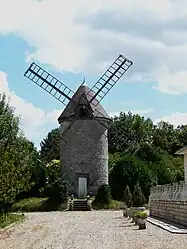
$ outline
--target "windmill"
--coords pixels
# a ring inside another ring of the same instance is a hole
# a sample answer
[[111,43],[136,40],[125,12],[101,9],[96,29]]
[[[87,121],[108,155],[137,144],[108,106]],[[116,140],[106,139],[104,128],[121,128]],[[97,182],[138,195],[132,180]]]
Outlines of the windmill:
[[117,58],[98,80],[91,89],[85,84],[85,79],[76,92],[73,91],[67,86],[33,62],[27,70],[24,75],[25,76],[50,94],[64,105],[66,106],[58,119],[60,126],[60,151],[61,173],[65,173],[68,178],[71,193],[80,198],[85,198],[88,192],[92,191],[94,195],[101,184],[108,184],[108,136],[107,138],[108,127],[111,120],[109,116],[100,103],[105,96],[130,67],[134,63],[120,54]]

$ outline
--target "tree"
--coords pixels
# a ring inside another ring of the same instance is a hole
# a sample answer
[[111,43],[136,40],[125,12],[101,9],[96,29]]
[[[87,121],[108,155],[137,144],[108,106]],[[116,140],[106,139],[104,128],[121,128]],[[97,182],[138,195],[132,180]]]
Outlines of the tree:
[[58,128],[51,130],[48,134],[46,138],[44,138],[40,145],[41,147],[40,153],[42,162],[45,164],[45,163],[49,163],[50,161],[54,159],[59,160],[60,158],[60,132],[59,128]]
[[6,209],[8,205],[12,204],[15,200],[17,195],[21,193],[30,189],[33,183],[31,181],[31,169],[34,163],[33,155],[31,152],[31,144],[21,133],[19,129],[19,118],[15,116],[13,108],[9,104],[7,100],[5,95],[0,95],[0,209]]
[[49,201],[57,204],[58,202],[59,204],[67,200],[68,186],[67,182],[60,173],[60,161],[58,160],[52,160],[51,162],[46,165],[46,177],[45,194],[48,198],[49,196]]
[[95,203],[104,204],[109,204],[111,200],[110,188],[109,185],[105,184],[104,184],[100,186],[99,187],[94,201]]
[[137,149],[139,146],[140,142],[145,142],[150,143],[152,142],[153,128],[153,123],[151,119],[145,119],[139,115],[137,114],[133,114],[130,112],[127,114],[121,112],[119,116],[120,117],[116,117],[112,120],[112,124],[109,130],[109,152],[113,153],[116,152],[122,151],[123,152],[130,153],[134,153]]
[[132,195],[130,191],[129,186],[127,185],[124,192],[124,201],[126,204],[129,209],[132,205]]
[[178,129],[174,129],[174,126],[171,124],[167,122],[161,121],[154,127],[153,138],[153,145],[160,148],[164,151],[166,151],[170,154],[174,155],[174,154],[182,145],[181,141],[179,140],[180,134],[180,130]]
[[109,176],[109,178],[111,189],[112,197],[115,199],[119,200],[123,200],[123,197],[125,188],[124,183],[126,183],[129,187],[131,191],[132,191],[137,181],[139,181],[147,200],[149,196],[150,187],[153,185],[154,178],[149,168],[151,168],[150,164],[140,159],[135,156],[129,155],[123,155],[120,160],[113,168]]
[[112,154],[111,152],[109,155],[109,160],[108,164],[109,172],[110,173],[113,168],[116,164],[117,163],[120,161],[121,157],[121,153],[119,152],[114,153]]
[[133,195],[132,193],[132,198],[133,206],[136,207],[140,207],[146,203],[145,197],[144,196],[141,190],[141,188],[138,182],[137,183],[134,188]]

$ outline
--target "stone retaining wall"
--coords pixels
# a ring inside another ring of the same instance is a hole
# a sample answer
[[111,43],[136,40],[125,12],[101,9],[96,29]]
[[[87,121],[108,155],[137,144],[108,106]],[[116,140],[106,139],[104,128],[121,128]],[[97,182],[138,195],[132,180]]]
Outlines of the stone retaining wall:
[[164,185],[159,185],[151,189],[151,194],[149,199],[150,211],[150,216],[152,217],[159,218],[178,224],[182,225],[187,227],[187,185],[184,181],[179,183],[170,184]]

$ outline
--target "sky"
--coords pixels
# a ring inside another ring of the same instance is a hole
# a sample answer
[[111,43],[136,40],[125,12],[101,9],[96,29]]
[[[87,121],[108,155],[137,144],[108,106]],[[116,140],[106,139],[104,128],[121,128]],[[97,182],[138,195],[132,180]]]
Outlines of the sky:
[[21,116],[20,125],[28,139],[34,142],[38,148],[41,141],[51,129],[58,127],[57,119],[64,107],[61,103],[36,85],[24,77],[24,72],[33,61],[56,77],[74,91],[82,82],[85,77],[87,83],[90,88],[120,54],[133,61],[133,65],[123,77],[105,97],[101,103],[111,116],[116,115],[121,111],[126,112],[130,111],[150,118],[155,122],[162,120],[169,122],[176,126],[182,124],[187,124],[187,37],[187,2],[183,0],[140,0],[94,0],[71,0],[67,1],[61,0],[0,0],[0,93],[6,93],[10,98],[11,105],[15,107],[16,114]]

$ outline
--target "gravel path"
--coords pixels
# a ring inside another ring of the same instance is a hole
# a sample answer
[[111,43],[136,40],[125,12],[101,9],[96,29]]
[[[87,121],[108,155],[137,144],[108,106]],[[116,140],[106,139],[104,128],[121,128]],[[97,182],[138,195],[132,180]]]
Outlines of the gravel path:
[[23,222],[15,225],[11,228],[4,232],[0,232],[0,249],[69,249],[138,249],[183,249],[187,249],[187,235],[180,235],[172,234],[148,223],[146,230],[140,230],[126,219],[122,217],[122,211],[92,211],[90,212],[61,212],[39,213],[31,213],[26,215],[27,219]]

